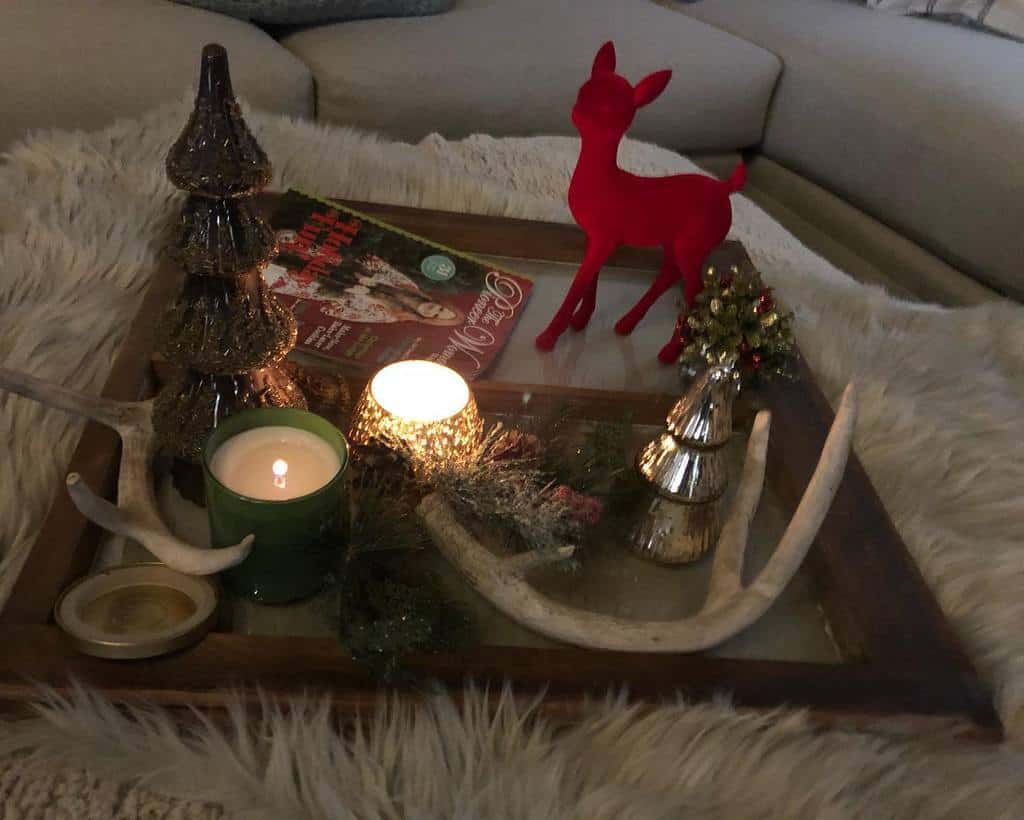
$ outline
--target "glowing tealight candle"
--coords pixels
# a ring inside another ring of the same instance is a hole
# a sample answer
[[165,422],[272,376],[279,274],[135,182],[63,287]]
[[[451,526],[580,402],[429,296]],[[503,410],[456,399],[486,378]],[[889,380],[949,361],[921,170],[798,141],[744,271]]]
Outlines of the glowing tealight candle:
[[408,360],[395,363],[384,368],[375,375],[370,386],[373,396],[385,411],[407,420],[419,422],[435,422],[451,417],[465,408],[470,396],[468,385],[458,373],[447,367],[427,360]]
[[374,376],[364,392],[354,413],[350,437],[357,444],[369,444],[375,441],[391,443],[396,439],[404,443],[411,455],[421,462],[460,456],[469,452],[479,440],[483,424],[466,381],[454,370],[434,362],[423,360],[405,360],[386,366]]
[[336,451],[322,438],[305,430],[284,426],[262,426],[243,431],[223,442],[215,451],[210,462],[210,471],[225,487],[245,497],[261,500],[282,501],[297,498],[315,492],[331,481],[341,469],[341,461]]

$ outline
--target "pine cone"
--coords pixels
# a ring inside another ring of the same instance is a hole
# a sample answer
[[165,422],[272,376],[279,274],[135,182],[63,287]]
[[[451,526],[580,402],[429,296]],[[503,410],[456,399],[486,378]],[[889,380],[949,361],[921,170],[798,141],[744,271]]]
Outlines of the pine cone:
[[513,428],[504,432],[494,444],[491,450],[491,460],[499,462],[510,461],[536,461],[540,459],[543,449],[539,438],[535,435]]

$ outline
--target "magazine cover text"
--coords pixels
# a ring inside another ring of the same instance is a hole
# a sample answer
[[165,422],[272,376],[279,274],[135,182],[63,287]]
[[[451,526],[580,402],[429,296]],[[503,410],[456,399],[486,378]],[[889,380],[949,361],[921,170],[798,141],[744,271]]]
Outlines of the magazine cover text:
[[373,370],[393,361],[412,358],[428,359],[450,366],[470,380],[482,374],[498,355],[526,304],[532,283],[525,277],[511,274],[385,225],[343,207],[289,191],[272,220],[278,244],[278,255],[264,270],[264,277],[276,296],[293,309],[299,324],[299,348]]

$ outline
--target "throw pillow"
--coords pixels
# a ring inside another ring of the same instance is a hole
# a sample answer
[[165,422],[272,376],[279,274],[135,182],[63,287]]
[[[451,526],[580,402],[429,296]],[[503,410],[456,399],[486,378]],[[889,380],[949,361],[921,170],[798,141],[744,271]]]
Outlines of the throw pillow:
[[1015,39],[1024,40],[1024,0],[867,0],[867,5],[872,8],[894,11],[906,14],[943,18],[1002,34]]
[[336,21],[377,17],[426,15],[439,13],[450,9],[455,0],[173,0],[182,4],[217,12],[258,23],[277,25],[302,25]]

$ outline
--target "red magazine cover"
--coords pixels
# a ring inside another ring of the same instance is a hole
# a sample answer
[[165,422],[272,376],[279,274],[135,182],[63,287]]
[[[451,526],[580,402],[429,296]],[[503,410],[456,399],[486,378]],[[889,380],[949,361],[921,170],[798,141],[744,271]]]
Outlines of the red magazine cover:
[[448,365],[471,381],[487,370],[501,350],[524,308],[533,283],[528,278],[502,271],[489,264],[404,232],[342,205],[289,190],[272,219],[279,252],[262,274],[277,297],[293,309],[299,324],[299,349],[374,370],[393,361],[412,358],[427,359]]

